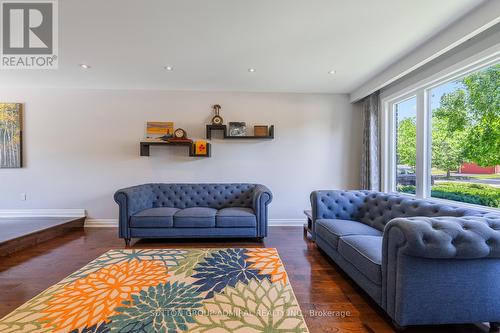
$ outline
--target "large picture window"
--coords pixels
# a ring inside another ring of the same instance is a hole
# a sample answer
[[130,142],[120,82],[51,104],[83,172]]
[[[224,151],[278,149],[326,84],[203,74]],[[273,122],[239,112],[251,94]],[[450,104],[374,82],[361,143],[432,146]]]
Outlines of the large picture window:
[[387,159],[386,167],[391,169],[386,173],[385,190],[396,191],[419,197],[449,200],[466,204],[473,204],[493,208],[500,208],[500,63],[496,62],[483,67],[466,72],[451,79],[438,80],[385,103],[389,116],[385,118],[390,123],[385,126],[388,138]]

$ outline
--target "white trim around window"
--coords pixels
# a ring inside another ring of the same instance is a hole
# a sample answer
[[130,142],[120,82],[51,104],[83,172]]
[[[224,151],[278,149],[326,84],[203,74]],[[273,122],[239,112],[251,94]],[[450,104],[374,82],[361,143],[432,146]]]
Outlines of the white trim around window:
[[[431,145],[430,100],[429,95],[431,89],[442,84],[455,80],[480,69],[500,62],[500,43],[492,47],[431,76],[394,93],[385,96],[381,93],[381,114],[380,118],[381,136],[381,176],[382,192],[396,192],[396,175],[397,171],[395,138],[396,134],[396,128],[395,105],[411,98],[417,98],[416,117],[417,132],[416,143],[417,147],[416,158],[416,198],[430,198],[431,190],[430,178],[431,166]],[[498,212],[498,209],[447,200],[432,198],[433,201],[450,203],[456,206],[474,207]]]

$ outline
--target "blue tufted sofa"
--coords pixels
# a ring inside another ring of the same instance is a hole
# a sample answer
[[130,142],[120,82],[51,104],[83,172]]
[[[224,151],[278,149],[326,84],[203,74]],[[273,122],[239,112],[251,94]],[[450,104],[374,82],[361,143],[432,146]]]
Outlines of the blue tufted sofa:
[[470,209],[458,208],[400,195],[366,191],[332,191],[316,191],[311,194],[313,225],[313,235],[318,246],[327,254],[370,296],[386,311],[398,328],[410,325],[492,322],[492,327],[497,327],[500,320],[500,215]]
[[113,197],[119,206],[119,235],[129,246],[131,238],[180,238],[249,237],[262,239],[267,236],[268,205],[272,200],[272,194],[268,188],[262,185],[254,184],[145,184],[118,190]]

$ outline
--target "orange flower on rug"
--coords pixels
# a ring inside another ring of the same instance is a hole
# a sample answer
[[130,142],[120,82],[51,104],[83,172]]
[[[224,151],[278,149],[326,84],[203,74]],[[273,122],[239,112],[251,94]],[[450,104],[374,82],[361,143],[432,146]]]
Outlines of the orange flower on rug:
[[248,257],[244,260],[252,264],[249,267],[253,269],[259,270],[260,274],[266,274],[271,276],[271,282],[275,282],[282,281],[285,285],[287,282],[287,274],[282,263],[278,253],[276,249],[272,248],[253,248],[246,251],[245,256]]
[[124,262],[104,267],[97,271],[64,287],[60,292],[54,294],[48,303],[48,307],[42,310],[45,316],[42,320],[47,322],[46,327],[50,327],[57,331],[67,332],[84,327],[89,327],[97,323],[107,322],[109,317],[115,314],[115,308],[121,305],[123,301],[130,301],[132,293],[138,293],[144,288],[166,282],[168,276],[166,266],[160,261],[135,261]]

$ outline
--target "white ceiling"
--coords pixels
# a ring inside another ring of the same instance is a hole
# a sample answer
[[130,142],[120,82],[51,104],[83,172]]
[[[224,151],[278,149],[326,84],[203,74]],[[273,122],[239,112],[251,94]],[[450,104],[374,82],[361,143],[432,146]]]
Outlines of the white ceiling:
[[[59,70],[0,70],[0,87],[53,87],[131,89],[205,90],[231,91],[349,93],[444,28],[483,2],[476,0],[221,0],[84,0],[59,0],[59,60]],[[82,70],[79,66],[82,62],[93,67],[89,70]],[[162,68],[166,65],[174,65],[174,71],[168,72]],[[256,68],[255,74],[247,72],[249,67]],[[335,76],[327,73],[332,69],[337,70]]]

